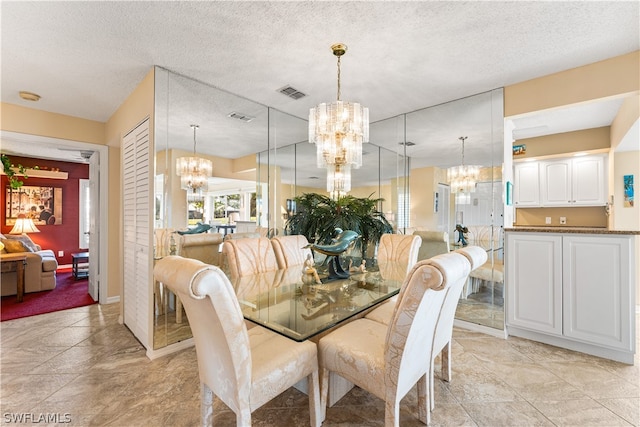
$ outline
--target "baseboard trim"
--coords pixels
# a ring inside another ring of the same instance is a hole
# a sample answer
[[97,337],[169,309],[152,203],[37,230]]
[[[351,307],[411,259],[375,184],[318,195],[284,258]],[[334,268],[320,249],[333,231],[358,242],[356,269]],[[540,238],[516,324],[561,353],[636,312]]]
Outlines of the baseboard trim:
[[151,360],[153,360],[176,352],[182,350],[195,346],[194,338],[189,338],[179,342],[156,350],[152,349],[147,349],[146,356]]
[[502,330],[461,320],[455,318],[454,322],[454,326],[465,329],[475,332],[479,332],[488,335],[503,339],[507,339],[507,334],[506,330]]

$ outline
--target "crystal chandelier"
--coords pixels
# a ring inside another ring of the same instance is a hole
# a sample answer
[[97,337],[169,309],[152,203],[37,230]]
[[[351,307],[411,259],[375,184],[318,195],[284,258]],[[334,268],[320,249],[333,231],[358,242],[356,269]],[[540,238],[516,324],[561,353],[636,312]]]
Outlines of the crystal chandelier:
[[448,169],[448,177],[450,184],[452,193],[470,193],[475,191],[477,182],[479,178],[480,170],[480,166],[464,165],[464,148],[465,140],[469,137],[458,137],[462,142],[462,165],[452,167]]
[[331,46],[333,53],[337,58],[337,101],[328,104],[322,103],[310,109],[309,120],[309,143],[316,143],[317,153],[317,166],[327,168],[327,191],[335,198],[346,195],[350,188],[351,168],[359,168],[362,164],[362,144],[369,141],[369,110],[358,103],[345,102],[340,100],[341,92],[340,70],[341,56],[345,54],[347,49],[346,45],[339,43]]
[[177,173],[180,177],[181,184],[181,188],[187,190],[187,195],[188,201],[199,201],[204,199],[204,193],[208,187],[208,179],[212,174],[212,162],[207,159],[196,157],[196,131],[200,126],[192,124],[194,146],[193,147],[194,157],[181,157],[177,159],[176,165]]

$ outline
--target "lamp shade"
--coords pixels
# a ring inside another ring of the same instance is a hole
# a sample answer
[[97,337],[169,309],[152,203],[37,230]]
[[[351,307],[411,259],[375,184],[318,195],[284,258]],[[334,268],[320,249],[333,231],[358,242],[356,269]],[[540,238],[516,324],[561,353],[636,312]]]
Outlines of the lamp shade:
[[32,219],[28,218],[18,218],[9,234],[15,234],[34,233],[41,232],[35,225]]

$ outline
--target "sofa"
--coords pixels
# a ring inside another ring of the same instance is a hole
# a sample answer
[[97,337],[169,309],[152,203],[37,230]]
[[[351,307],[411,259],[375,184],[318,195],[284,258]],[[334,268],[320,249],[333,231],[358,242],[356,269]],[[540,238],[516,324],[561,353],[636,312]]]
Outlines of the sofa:
[[[0,234],[0,241],[4,247],[1,249],[0,257],[5,257],[9,254],[15,254],[20,253],[26,255],[25,280],[25,293],[37,292],[47,290],[53,290],[56,286],[56,271],[58,267],[58,263],[53,250],[43,250],[40,246],[36,244],[26,235],[4,235]],[[0,286],[2,296],[15,295],[17,292],[17,274],[15,270],[15,263],[2,263],[2,268]]]

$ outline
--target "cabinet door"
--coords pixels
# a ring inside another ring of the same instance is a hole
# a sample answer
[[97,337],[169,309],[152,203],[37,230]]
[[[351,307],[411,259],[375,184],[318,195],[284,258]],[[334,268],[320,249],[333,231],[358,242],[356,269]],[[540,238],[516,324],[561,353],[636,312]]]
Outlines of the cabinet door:
[[565,159],[561,160],[540,162],[541,206],[566,206],[570,204],[572,198],[571,194],[572,190],[571,181],[572,173],[571,175],[572,166],[571,159]]
[[562,335],[562,236],[553,234],[515,233],[507,233],[506,280],[505,288],[507,295],[507,325],[555,335]]
[[540,188],[538,162],[532,162],[530,163],[524,163],[516,164],[514,168],[514,205],[517,207],[536,207],[540,205],[539,188]]
[[631,237],[589,236],[576,236],[563,237],[564,276],[563,281],[564,335],[583,341],[602,345],[618,349],[631,350],[634,337],[633,318],[634,308],[631,257],[633,252]]
[[577,157],[573,159],[572,166],[572,195],[571,204],[578,206],[601,206],[606,204],[604,168],[604,157],[600,156],[590,156],[586,157]]

